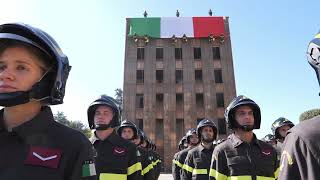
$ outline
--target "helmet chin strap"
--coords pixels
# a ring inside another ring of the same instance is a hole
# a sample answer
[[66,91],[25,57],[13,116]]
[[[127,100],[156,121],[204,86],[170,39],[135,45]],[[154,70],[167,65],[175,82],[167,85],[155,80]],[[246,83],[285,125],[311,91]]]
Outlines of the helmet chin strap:
[[110,128],[111,128],[111,123],[107,124],[96,124],[95,127],[96,130],[106,130]]
[[9,107],[27,103],[32,99],[41,101],[42,99],[46,99],[46,91],[42,89],[45,89],[48,84],[46,83],[50,83],[45,79],[45,77],[52,68],[51,66],[42,76],[32,87],[30,90],[26,91],[20,91],[5,93],[0,93],[0,106]]
[[246,132],[249,132],[253,130],[254,129],[254,125],[240,125],[236,120],[235,125],[235,127],[242,130]]

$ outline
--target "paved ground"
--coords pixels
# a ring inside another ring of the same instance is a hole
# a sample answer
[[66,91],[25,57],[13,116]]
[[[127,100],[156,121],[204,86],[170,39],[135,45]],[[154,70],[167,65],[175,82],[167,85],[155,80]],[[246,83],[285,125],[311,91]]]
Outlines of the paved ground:
[[161,174],[158,180],[173,180],[172,174]]

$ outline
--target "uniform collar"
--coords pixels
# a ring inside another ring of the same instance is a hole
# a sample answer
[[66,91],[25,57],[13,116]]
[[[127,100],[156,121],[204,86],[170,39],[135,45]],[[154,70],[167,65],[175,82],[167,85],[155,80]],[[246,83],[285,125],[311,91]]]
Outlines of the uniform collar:
[[210,149],[205,149],[203,145],[200,143],[198,146],[199,151],[207,150],[211,150],[214,149],[214,145],[213,143]]
[[116,133],[114,129],[113,131],[105,140],[101,140],[97,137],[96,132],[95,130],[94,135],[91,139],[92,144],[95,144],[96,142],[103,141],[109,141],[114,144],[115,143],[119,141],[119,137]]
[[[46,106],[43,106],[40,111],[35,117],[28,121],[18,126],[13,128],[12,131],[13,132],[15,133],[23,139],[32,134],[34,134],[38,132],[46,132],[49,126],[54,120],[50,107]],[[1,130],[1,129],[6,131],[6,126],[5,128],[3,116],[4,109],[3,108],[0,112],[0,132]]]
[[[233,146],[235,147],[239,146],[244,143],[246,143],[239,138],[233,133],[234,134],[229,135],[228,139],[230,139]],[[258,140],[259,139],[257,139],[255,134],[253,134],[253,139],[251,143],[250,144],[258,145],[260,148],[260,144]]]

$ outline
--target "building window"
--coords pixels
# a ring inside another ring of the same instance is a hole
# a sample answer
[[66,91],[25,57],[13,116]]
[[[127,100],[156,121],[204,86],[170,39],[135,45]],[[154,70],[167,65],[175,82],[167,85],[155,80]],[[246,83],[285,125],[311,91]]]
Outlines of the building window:
[[144,58],[144,48],[139,47],[138,49],[137,47],[137,60],[143,60]]
[[162,60],[163,58],[163,48],[156,48],[156,60]]
[[199,47],[195,47],[194,50],[194,59],[201,59],[201,48]]
[[216,83],[223,83],[222,74],[222,70],[220,69],[218,70],[214,70],[215,82]]
[[195,70],[195,80],[198,81],[202,81],[202,70]]
[[220,48],[218,47],[214,47],[212,48],[213,54],[213,59],[220,59]]
[[176,96],[176,110],[179,111],[183,111],[184,101],[183,94],[181,93],[177,93]]
[[136,94],[136,107],[139,108],[144,108],[144,101],[143,94]]
[[156,94],[156,103],[159,104],[163,104],[163,94]]
[[144,83],[144,70],[137,70],[136,75],[136,82],[139,84]]
[[217,93],[216,96],[217,103],[217,107],[224,107],[224,94],[222,93]]
[[159,152],[161,157],[164,157],[164,128],[163,119],[156,119],[156,125],[155,123],[156,128],[155,133],[155,138],[156,142],[155,142],[158,148],[157,147],[157,152]]
[[183,137],[185,133],[184,130],[184,119],[176,119],[176,138],[177,142]]
[[137,124],[139,129],[143,131],[143,119],[137,119]]
[[176,96],[176,104],[180,104],[179,105],[183,104],[184,98],[183,99],[183,94],[181,93],[177,93]]
[[156,79],[157,83],[162,83],[163,81],[163,70],[156,70]]
[[176,76],[176,84],[178,84],[183,82],[183,70],[176,70],[175,74]]
[[219,119],[218,120],[218,130],[219,134],[226,134],[226,120],[223,118]]
[[182,59],[182,48],[175,48],[175,59]]
[[204,105],[204,101],[203,94],[199,93],[197,93],[196,96],[196,103],[197,107],[203,107]]

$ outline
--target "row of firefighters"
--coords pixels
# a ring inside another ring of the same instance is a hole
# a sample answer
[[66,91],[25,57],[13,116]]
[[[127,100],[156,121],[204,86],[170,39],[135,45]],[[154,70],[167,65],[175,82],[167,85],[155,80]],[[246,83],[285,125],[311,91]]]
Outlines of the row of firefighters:
[[261,122],[261,115],[259,106],[252,100],[244,96],[237,96],[226,109],[225,116],[228,127],[234,132],[225,139],[216,139],[217,135],[217,127],[213,121],[209,119],[204,119],[199,122],[196,128],[190,129],[180,141],[178,146],[180,151],[175,154],[172,161],[172,175],[175,180],[207,180],[209,179],[224,180],[230,179],[235,180],[245,180],[249,179],[258,180],[268,180],[277,179],[281,168],[280,161],[283,147],[283,143],[286,136],[287,131],[295,125],[286,118],[281,117],[274,121],[271,128],[274,135],[269,134],[259,141],[253,131],[253,129],[259,129]]
[[89,125],[91,129],[95,129],[94,136],[90,139],[94,147],[96,172],[100,180],[106,179],[122,180],[126,179],[131,180],[154,180],[158,179],[160,174],[162,161],[160,157],[156,152],[156,145],[148,138],[144,132],[135,125],[132,121],[128,120],[120,121],[120,111],[114,99],[109,96],[103,95],[93,102],[88,109]]

